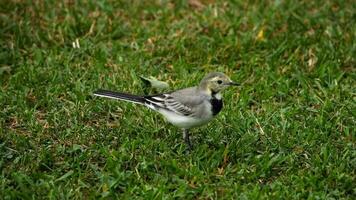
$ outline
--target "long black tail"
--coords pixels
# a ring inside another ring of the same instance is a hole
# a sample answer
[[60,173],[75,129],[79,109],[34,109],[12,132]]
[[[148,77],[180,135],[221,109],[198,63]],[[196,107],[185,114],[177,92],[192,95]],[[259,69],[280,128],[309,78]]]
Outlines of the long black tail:
[[97,96],[109,98],[121,100],[127,101],[140,104],[144,104],[145,102],[145,98],[141,96],[129,94],[124,93],[116,92],[105,90],[99,90],[94,92],[94,95]]

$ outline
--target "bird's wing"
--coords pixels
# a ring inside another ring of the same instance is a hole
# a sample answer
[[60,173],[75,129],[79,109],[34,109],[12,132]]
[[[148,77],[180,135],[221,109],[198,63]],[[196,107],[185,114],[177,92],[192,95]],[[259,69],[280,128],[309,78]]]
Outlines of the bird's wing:
[[158,108],[168,110],[176,113],[182,115],[188,116],[192,114],[192,111],[193,109],[185,105],[180,102],[176,101],[170,94],[162,94],[158,95],[152,96],[147,96],[145,97],[146,101],[146,105],[149,107],[156,109]]
[[159,108],[168,110],[184,116],[190,116],[194,115],[195,109],[196,107],[204,101],[204,98],[198,94],[197,93],[195,89],[196,88],[187,88],[189,89],[180,90],[172,93],[168,93],[151,96],[147,96],[145,97],[146,101],[146,105],[150,107],[155,109]]

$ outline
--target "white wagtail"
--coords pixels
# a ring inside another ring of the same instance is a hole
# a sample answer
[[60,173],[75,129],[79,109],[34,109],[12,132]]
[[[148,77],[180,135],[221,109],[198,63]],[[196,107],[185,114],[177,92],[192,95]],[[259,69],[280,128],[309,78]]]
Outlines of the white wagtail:
[[206,75],[202,80],[198,86],[165,93],[147,96],[141,96],[123,93],[104,90],[99,90],[93,93],[97,96],[123,100],[144,105],[162,114],[169,122],[178,127],[183,129],[183,137],[190,150],[192,148],[189,136],[189,129],[203,125],[207,123],[215,117],[221,110],[223,106],[222,97],[220,92],[229,86],[238,85],[238,84],[232,81],[229,77],[222,73],[218,72],[213,72]]

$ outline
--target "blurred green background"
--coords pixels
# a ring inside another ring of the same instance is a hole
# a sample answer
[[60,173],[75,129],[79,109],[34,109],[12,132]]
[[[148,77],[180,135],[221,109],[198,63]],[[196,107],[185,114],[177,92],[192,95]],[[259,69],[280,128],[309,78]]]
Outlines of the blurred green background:
[[[42,1],[2,0],[0,10],[0,172],[0,195],[2,199],[95,199],[99,198],[146,199],[178,198],[189,199],[351,199],[356,195],[355,101],[356,5],[352,0],[252,1],[235,0],[231,1],[198,0],[180,1]],[[194,151],[187,155],[180,130],[166,123],[161,116],[145,108],[124,102],[94,98],[91,93],[99,88],[143,94],[145,90],[139,76],[152,76],[169,83],[174,90],[197,84],[204,75],[212,71],[222,71],[243,86],[225,92],[224,109],[210,125],[193,130]]]

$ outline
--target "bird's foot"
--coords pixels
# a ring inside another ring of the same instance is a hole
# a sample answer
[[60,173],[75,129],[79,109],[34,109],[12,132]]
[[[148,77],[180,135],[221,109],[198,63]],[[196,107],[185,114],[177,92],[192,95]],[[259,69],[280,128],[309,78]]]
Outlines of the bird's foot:
[[193,147],[191,143],[190,138],[189,131],[187,129],[183,129],[183,138],[187,147],[186,152],[187,150],[187,153],[191,152],[193,149]]

